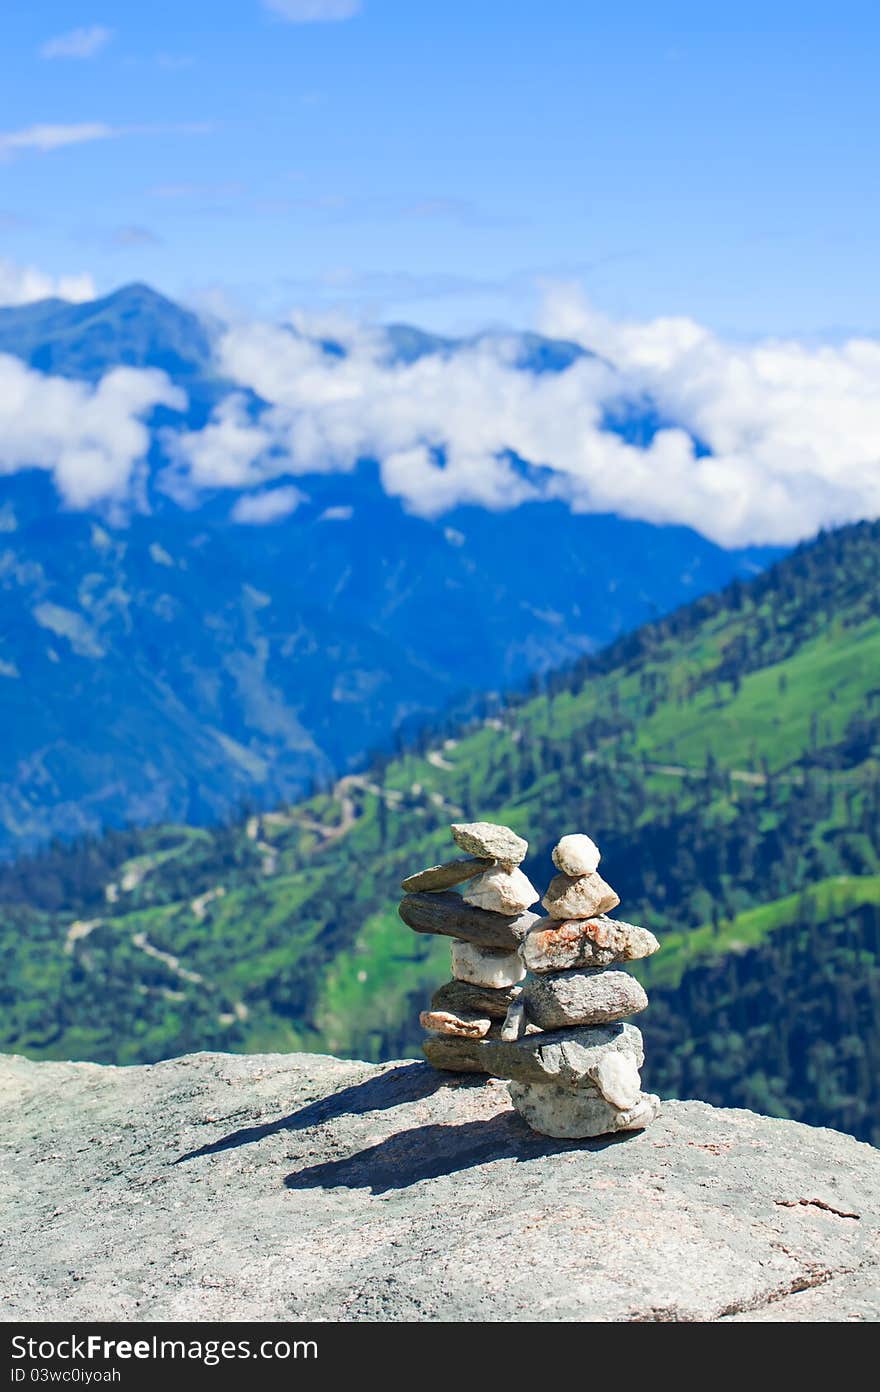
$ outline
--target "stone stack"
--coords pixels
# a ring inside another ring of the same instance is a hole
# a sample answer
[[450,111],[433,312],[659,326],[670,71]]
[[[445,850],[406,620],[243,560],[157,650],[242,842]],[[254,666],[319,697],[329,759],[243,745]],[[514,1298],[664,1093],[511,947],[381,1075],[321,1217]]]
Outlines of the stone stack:
[[508,827],[485,822],[451,825],[452,838],[466,855],[411,875],[401,883],[406,894],[398,909],[403,922],[415,931],[450,936],[452,979],[434,992],[430,1009],[421,1013],[420,1022],[427,1032],[423,1048],[428,1060],[435,1068],[458,1072],[490,1072],[487,1059],[494,1046],[518,1032],[523,1014],[519,1002],[526,970],[519,949],[527,933],[542,920],[528,909],[540,897],[520,868],[529,844]]
[[652,954],[660,945],[648,930],[606,916],[621,902],[614,891],[597,872],[601,853],[587,835],[564,836],[552,852],[557,871],[542,901],[550,917],[541,919],[528,930],[519,950],[528,974],[515,1009],[521,1028],[537,1028],[540,1034],[522,1038],[515,1052],[493,1058],[489,1072],[508,1079],[514,1108],[533,1129],[553,1137],[580,1138],[645,1127],[659,1112],[659,1098],[642,1092],[639,1070],[644,1060],[641,1032],[623,1020],[647,1007],[647,998],[641,984],[618,964]]

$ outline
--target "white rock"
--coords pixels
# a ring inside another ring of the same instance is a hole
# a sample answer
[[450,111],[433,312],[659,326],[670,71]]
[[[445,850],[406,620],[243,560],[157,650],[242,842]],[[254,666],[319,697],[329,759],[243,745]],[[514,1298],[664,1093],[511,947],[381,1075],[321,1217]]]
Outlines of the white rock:
[[596,871],[601,858],[599,850],[591,838],[583,834],[569,834],[561,838],[552,852],[552,860],[560,872],[570,876],[579,876]]
[[537,902],[540,896],[525,874],[518,868],[507,870],[500,867],[495,867],[473,878],[462,896],[465,902],[477,907],[510,916],[518,914]]
[[623,1052],[608,1052],[603,1055],[595,1066],[589,1073],[602,1096],[616,1108],[626,1111],[635,1106],[641,1094],[641,1081],[639,1071],[634,1059]]
[[499,989],[517,984],[525,978],[526,971],[518,952],[480,948],[474,944],[462,941],[453,941],[451,955],[452,974],[455,979],[481,986]]

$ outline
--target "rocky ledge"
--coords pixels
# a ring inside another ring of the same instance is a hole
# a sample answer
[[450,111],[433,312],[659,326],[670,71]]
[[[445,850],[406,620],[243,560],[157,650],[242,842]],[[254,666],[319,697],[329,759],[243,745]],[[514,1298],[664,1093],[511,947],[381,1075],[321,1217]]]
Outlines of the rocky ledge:
[[0,1211],[4,1212],[0,1296],[6,1320],[188,1319],[720,1321],[877,1320],[880,1309],[877,1235],[880,1222],[880,1152],[839,1133],[693,1102],[668,1102],[649,1130],[586,1141],[552,1141],[529,1130],[513,1110],[504,1082],[444,1074],[412,1060],[378,1066],[314,1055],[235,1056],[199,1054],[148,1067],[121,1068],[0,1058]]

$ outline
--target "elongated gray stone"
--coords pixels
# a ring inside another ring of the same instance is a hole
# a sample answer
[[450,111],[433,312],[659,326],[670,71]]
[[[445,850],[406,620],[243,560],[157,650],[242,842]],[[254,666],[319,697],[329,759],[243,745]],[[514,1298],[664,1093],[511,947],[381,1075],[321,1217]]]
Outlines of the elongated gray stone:
[[438,988],[431,998],[431,1009],[442,1010],[455,1014],[468,1014],[485,1015],[494,1020],[504,1020],[509,1007],[522,991],[521,985],[499,988],[484,987],[468,982],[453,980]]
[[623,1110],[616,1108],[596,1091],[553,1084],[535,1084],[512,1081],[508,1086],[513,1105],[519,1114],[533,1130],[551,1137],[563,1139],[583,1139],[623,1131],[643,1129],[660,1114],[660,1099],[651,1094],[641,1094],[633,1107]]
[[528,849],[528,842],[506,826],[485,822],[475,822],[464,824],[451,824],[450,830],[457,845],[470,855],[489,858],[508,868],[518,866],[524,859]]
[[435,1068],[442,1071],[487,1073],[485,1064],[487,1051],[491,1049],[500,1032],[500,1027],[496,1024],[492,1026],[490,1037],[482,1039],[465,1039],[437,1033],[427,1034],[422,1043],[422,1050],[427,1061]]
[[618,962],[643,958],[657,951],[660,945],[654,935],[644,928],[603,916],[593,918],[564,920],[542,919],[526,936],[521,949],[524,962],[530,971],[540,973],[580,967],[602,967]]
[[543,1030],[561,1029],[571,1025],[593,1025],[621,1020],[646,1008],[648,1000],[643,987],[630,974],[621,971],[597,969],[575,969],[552,974],[530,975],[524,984],[523,997],[529,1018]]
[[542,903],[552,918],[561,920],[589,918],[608,913],[620,903],[619,897],[597,872],[576,877],[559,874],[552,879]]
[[499,1040],[484,1052],[485,1070],[497,1077],[535,1083],[558,1083],[571,1087],[585,1086],[596,1087],[595,1071],[604,1059],[612,1054],[626,1058],[638,1069],[644,1061],[642,1034],[637,1027],[629,1024],[616,1023],[606,1026],[573,1028],[545,1033],[539,1031],[514,1041]]
[[489,859],[472,857],[460,857],[418,872],[401,881],[401,889],[410,893],[443,891],[474,878],[492,867],[493,862]]
[[415,931],[449,936],[485,947],[494,947],[515,950],[527,932],[538,920],[538,915],[527,911],[515,916],[506,916],[466,904],[458,893],[448,892],[408,894],[399,904],[399,913],[402,920]]

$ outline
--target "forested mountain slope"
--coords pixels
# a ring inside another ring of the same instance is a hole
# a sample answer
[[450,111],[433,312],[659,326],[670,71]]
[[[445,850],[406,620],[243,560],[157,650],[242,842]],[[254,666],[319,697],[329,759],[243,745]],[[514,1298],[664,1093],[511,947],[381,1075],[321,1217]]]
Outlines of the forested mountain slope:
[[449,820],[480,816],[508,822],[531,841],[528,876],[542,886],[553,873],[548,851],[560,833],[586,829],[603,847],[603,871],[622,896],[621,914],[656,930],[665,947],[644,971],[652,1003],[643,1021],[650,1059],[648,1085],[839,1126],[880,1140],[877,1082],[880,753],[880,523],[863,524],[821,536],[758,577],[680,610],[549,679],[539,695],[490,708],[468,729],[447,730],[308,801],[209,832],[177,826],[118,833],[16,864],[3,872],[0,1047],[38,1057],[149,1060],[197,1048],[322,1049],[379,1059],[418,1051],[417,1010],[448,973],[448,945],[405,930],[394,913],[400,877],[444,854]]

